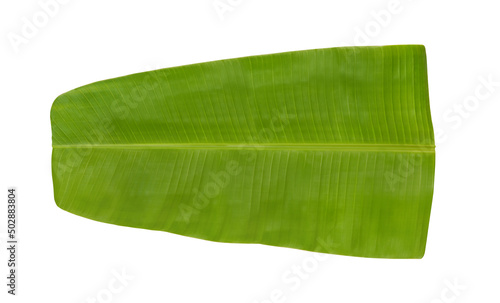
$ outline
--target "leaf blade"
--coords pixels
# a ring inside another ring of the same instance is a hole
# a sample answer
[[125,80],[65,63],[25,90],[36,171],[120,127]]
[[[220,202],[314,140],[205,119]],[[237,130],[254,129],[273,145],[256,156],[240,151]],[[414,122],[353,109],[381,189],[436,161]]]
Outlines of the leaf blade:
[[63,94],[55,101],[51,113],[53,132],[53,174],[56,203],[63,209],[85,217],[114,224],[162,230],[209,240],[226,242],[259,243],[356,256],[402,258],[421,258],[424,252],[432,196],[434,172],[434,140],[429,109],[425,53],[423,46],[386,46],[382,47],[341,48],[294,52],[217,61],[154,71],[98,82]]

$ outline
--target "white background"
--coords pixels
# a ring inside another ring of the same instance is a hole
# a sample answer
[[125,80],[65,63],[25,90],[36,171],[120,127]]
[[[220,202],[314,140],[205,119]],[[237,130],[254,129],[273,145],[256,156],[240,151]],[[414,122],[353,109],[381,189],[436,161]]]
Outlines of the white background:
[[[20,200],[19,297],[6,295],[7,254],[5,249],[6,196],[0,210],[0,234],[2,238],[0,254],[0,302],[86,302],[100,296],[105,299],[110,282],[119,289],[108,302],[267,302],[407,302],[491,302],[499,300],[500,260],[499,232],[500,144],[500,84],[484,86],[484,80],[500,81],[499,9],[492,0],[459,1],[401,0],[391,4],[390,0],[338,1],[305,1],[221,0],[219,6],[232,5],[230,10],[218,13],[213,0],[169,1],[62,1],[46,19],[39,1],[12,1],[0,0],[0,119],[1,165],[0,188],[5,197],[7,186],[17,186]],[[386,260],[315,254],[298,250],[257,245],[215,243],[166,233],[115,226],[93,221],[62,211],[54,204],[50,168],[51,152],[50,105],[59,94],[90,82],[153,69],[234,57],[347,45],[408,44],[425,44],[427,51],[431,107],[437,142],[437,158],[435,190],[426,254],[422,260]],[[24,22],[32,22],[37,17],[36,32],[18,45],[10,39],[22,37]],[[123,271],[134,277],[122,288],[114,279],[113,271]],[[301,278],[290,273],[294,266],[310,272]],[[283,276],[296,279],[294,283],[284,281]]]

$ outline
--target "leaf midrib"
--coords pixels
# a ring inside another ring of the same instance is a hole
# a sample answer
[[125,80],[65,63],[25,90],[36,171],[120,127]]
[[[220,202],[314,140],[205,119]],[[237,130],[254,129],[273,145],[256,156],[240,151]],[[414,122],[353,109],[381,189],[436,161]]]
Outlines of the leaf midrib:
[[435,145],[420,145],[398,144],[275,144],[229,144],[221,143],[199,144],[182,143],[170,144],[164,144],[158,143],[156,144],[81,144],[59,145],[53,145],[53,148],[60,148],[64,149],[77,148],[91,148],[114,149],[219,149],[223,150],[230,149],[242,149],[265,150],[325,150],[348,151],[391,151],[422,152],[435,152]]

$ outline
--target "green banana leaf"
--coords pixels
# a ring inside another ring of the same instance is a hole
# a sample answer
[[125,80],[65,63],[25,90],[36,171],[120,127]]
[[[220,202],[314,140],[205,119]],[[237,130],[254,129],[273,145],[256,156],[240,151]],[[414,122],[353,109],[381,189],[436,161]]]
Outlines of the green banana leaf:
[[429,105],[425,48],[420,45],[400,45],[396,46],[346,47],[299,51],[224,60],[156,70],[93,83],[62,94],[54,102],[51,112],[53,150],[52,165],[55,201],[60,208],[77,215],[106,223],[163,231],[219,242],[256,243],[351,256],[390,258],[420,258],[424,255],[433,191],[435,156],[434,138]]

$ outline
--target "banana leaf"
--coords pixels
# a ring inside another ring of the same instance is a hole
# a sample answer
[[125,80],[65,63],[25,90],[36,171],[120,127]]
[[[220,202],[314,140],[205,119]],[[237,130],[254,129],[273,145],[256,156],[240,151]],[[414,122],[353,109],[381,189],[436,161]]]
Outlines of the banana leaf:
[[161,69],[97,82],[74,89],[57,97],[51,109],[52,140],[53,144],[52,168],[55,202],[61,209],[89,219],[120,225],[168,232],[213,241],[236,243],[256,243],[343,255],[382,258],[421,258],[424,254],[432,201],[435,163],[435,149],[429,102],[425,48],[420,45],[399,45],[395,46],[345,47],[290,52],[239,58]]

